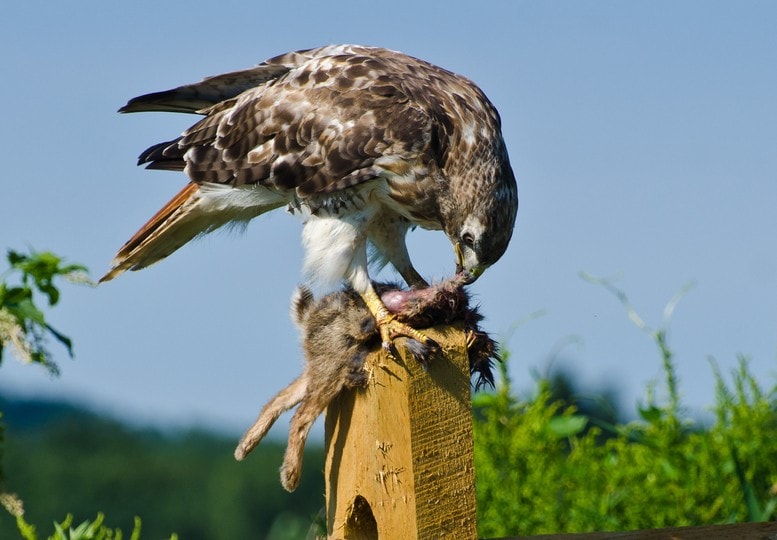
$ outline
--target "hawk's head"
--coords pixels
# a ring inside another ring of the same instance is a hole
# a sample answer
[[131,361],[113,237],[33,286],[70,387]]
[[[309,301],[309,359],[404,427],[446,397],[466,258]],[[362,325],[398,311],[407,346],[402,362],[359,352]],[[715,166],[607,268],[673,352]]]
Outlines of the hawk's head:
[[445,231],[453,245],[456,253],[456,272],[466,272],[475,280],[504,254],[512,235],[518,206],[516,182],[509,163],[505,161],[500,167],[495,167],[495,173],[477,183],[465,183],[465,189],[454,196],[454,200],[450,207],[450,214],[445,217]]

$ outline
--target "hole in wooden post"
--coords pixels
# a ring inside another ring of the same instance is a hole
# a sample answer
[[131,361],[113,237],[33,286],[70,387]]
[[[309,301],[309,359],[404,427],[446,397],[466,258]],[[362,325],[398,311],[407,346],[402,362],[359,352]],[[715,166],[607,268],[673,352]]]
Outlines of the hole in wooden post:
[[375,519],[369,503],[363,496],[357,495],[353,502],[344,527],[344,536],[345,540],[374,540],[378,539],[378,534],[377,523]]

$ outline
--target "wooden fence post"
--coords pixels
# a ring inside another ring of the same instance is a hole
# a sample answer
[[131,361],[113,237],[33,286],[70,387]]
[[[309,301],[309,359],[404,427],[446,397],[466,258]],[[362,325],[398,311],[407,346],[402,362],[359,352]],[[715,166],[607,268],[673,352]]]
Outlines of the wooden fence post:
[[415,539],[438,538],[477,539],[469,364],[464,333],[459,325],[424,330],[441,345],[442,352],[435,355],[427,372],[403,349],[403,338],[395,341],[400,353],[397,360],[388,359],[382,350],[370,355],[365,363],[370,374],[369,388],[345,392],[328,407],[325,424],[327,532],[330,539]]

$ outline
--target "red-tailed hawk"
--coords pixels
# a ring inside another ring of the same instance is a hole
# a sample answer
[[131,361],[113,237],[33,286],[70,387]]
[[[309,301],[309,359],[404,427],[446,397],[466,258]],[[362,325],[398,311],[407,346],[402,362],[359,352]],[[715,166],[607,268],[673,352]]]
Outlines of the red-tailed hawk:
[[420,336],[394,318],[374,291],[368,272],[368,244],[375,248],[373,262],[392,264],[411,287],[424,287],[426,283],[412,265],[405,243],[406,232],[414,226],[444,231],[455,248],[457,268],[476,278],[503,255],[511,237],[518,205],[516,184],[501,133],[499,114],[480,89],[468,79],[418,59],[386,49],[346,45],[338,45],[284,54],[249,69],[206,78],[201,82],[131,99],[119,112],[164,111],[200,114],[204,117],[176,139],[149,147],[138,160],[149,168],[184,171],[191,181],[121,248],[103,282],[129,270],[139,270],[166,257],[192,239],[230,223],[244,223],[264,213],[284,206],[303,217],[304,271],[309,281],[333,285],[345,280],[362,296],[380,327],[384,345],[396,334]]

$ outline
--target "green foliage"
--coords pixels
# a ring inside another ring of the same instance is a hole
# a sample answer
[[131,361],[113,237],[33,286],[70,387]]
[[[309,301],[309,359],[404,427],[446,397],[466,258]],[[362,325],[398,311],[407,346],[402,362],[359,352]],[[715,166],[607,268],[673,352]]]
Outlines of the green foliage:
[[90,283],[86,273],[86,268],[77,264],[64,264],[62,259],[50,252],[31,252],[28,256],[9,249],[6,255],[10,268],[0,275],[0,362],[2,362],[4,349],[10,345],[18,357],[25,362],[38,364],[46,368],[53,374],[57,374],[58,370],[45,346],[46,336],[52,336],[66,348],[72,357],[72,340],[54,328],[46,320],[45,315],[39,306],[39,295],[44,296],[49,307],[56,305],[60,297],[59,289],[54,285],[55,278],[60,277],[83,283]]
[[[93,521],[86,520],[74,528],[72,527],[73,515],[69,513],[61,523],[54,522],[54,533],[46,538],[49,540],[122,540],[123,536],[121,529],[112,529],[104,525],[104,515],[99,512]],[[38,540],[35,527],[24,521],[23,513],[16,516],[18,529],[23,540]],[[130,540],[140,540],[141,519],[136,516]],[[172,535],[170,540],[177,540],[177,535]]]
[[594,426],[584,432],[585,423],[574,407],[552,400],[548,381],[540,381],[536,396],[522,401],[511,394],[508,379],[503,379],[497,393],[478,396],[475,429],[479,533],[483,537],[605,530],[627,530],[674,526],[773,520],[777,506],[777,403],[775,390],[764,394],[742,360],[740,370],[734,374],[734,391],[729,390],[719,378],[718,419],[710,428],[695,428],[689,419],[678,417],[670,407],[652,402],[639,421],[613,426],[614,432],[602,443],[597,440],[601,428]]
[[[73,515],[69,513],[61,523],[53,522],[54,532],[47,540],[122,540],[122,530],[109,528],[104,525],[104,516],[101,512],[93,521],[88,520],[73,528]],[[15,517],[16,525],[19,534],[23,540],[38,540],[37,528],[25,519],[24,504],[18,496],[4,491],[0,496],[0,503],[11,516]],[[138,540],[140,536],[141,526],[140,518],[135,517],[131,540]]]
[[[45,346],[46,336],[52,336],[64,346],[72,357],[72,341],[48,323],[43,312],[38,305],[38,296],[43,294],[50,308],[58,303],[61,294],[54,284],[54,278],[61,277],[83,283],[90,283],[84,266],[74,264],[64,265],[62,259],[50,252],[33,252],[27,255],[8,249],[7,256],[9,268],[0,275],[0,365],[2,361],[5,348],[10,346],[21,360],[28,363],[36,363],[48,369],[50,373],[57,374],[58,370]],[[0,412],[0,496],[7,496],[2,490],[5,478],[3,473],[4,453],[4,426],[2,422],[2,412]]]
[[651,330],[630,307],[624,294],[609,286],[629,310],[631,319],[651,336],[658,348],[664,371],[667,397],[660,402],[649,387],[646,403],[638,408],[639,420],[624,424],[612,424],[579,414],[575,406],[555,396],[548,380],[540,380],[535,395],[523,400],[515,395],[504,367],[495,392],[475,396],[475,462],[477,481],[479,535],[485,537],[607,530],[629,530],[675,526],[769,520],[777,518],[777,386],[766,392],[748,371],[746,360],[742,358],[729,386],[714,365],[717,380],[716,419],[712,426],[699,426],[686,416],[681,405],[673,355],[666,338],[668,321],[677,299],[669,303],[661,329]]
[[[52,518],[72,513],[76,524],[94,516],[97,509],[104,513],[115,527],[131,531],[135,514],[143,518],[142,538],[167,538],[173,530],[183,539],[250,538],[280,540],[304,538],[320,509],[324,506],[323,449],[313,442],[307,444],[301,482],[297,490],[289,495],[280,485],[278,470],[283,459],[284,444],[264,440],[243,463],[235,461],[232,455],[237,439],[200,432],[166,433],[135,429],[76,408],[52,402],[0,400],[0,405],[7,413],[7,434],[6,462],[9,473],[8,488],[23,496],[26,508],[25,519],[40,531],[49,528]],[[16,528],[0,510],[0,538],[15,538]]]
[[[280,486],[277,469],[283,458],[283,447],[264,443],[245,464],[231,459],[234,441],[194,432],[181,437],[166,437],[150,432],[134,433],[117,423],[62,406],[44,420],[45,430],[21,430],[10,413],[7,441],[0,423],[0,458],[13,474],[6,481],[0,472],[0,502],[14,519],[12,524],[0,514],[0,538],[10,538],[16,533],[26,540],[38,539],[35,524],[50,522],[50,516],[68,514],[64,522],[54,524],[53,540],[121,539],[121,530],[104,526],[102,513],[73,527],[74,515],[82,519],[100,507],[126,526],[137,512],[145,516],[144,533],[156,539],[175,529],[188,539],[209,538],[267,538],[282,539],[305,536],[323,502],[322,450],[313,448],[307,453],[301,486],[293,495],[286,494]],[[72,341],[48,323],[41,305],[55,306],[61,295],[55,284],[56,278],[91,284],[82,265],[64,264],[61,258],[49,252],[32,252],[27,255],[9,250],[7,257],[10,268],[0,275],[0,362],[5,348],[10,347],[23,362],[39,364],[56,375],[57,368],[45,346],[47,338],[55,338],[72,357]],[[131,539],[140,538],[140,521],[134,517]],[[22,491],[28,508],[26,514],[20,499],[6,488]]]
[[[10,346],[22,361],[42,365],[52,374],[58,374],[58,369],[45,346],[46,338],[50,336],[63,345],[72,358],[73,352],[71,339],[54,328],[47,320],[40,306],[39,296],[43,296],[49,308],[55,306],[60,298],[60,291],[54,284],[55,278],[62,277],[74,282],[91,283],[86,274],[86,267],[76,264],[64,264],[61,258],[50,252],[31,252],[27,255],[9,249],[7,256],[9,267],[0,277],[0,364],[6,347]],[[54,534],[48,536],[48,540],[122,540],[121,529],[112,529],[105,526],[103,514],[98,514],[95,520],[88,520],[73,528],[73,516],[69,513],[62,523],[54,522]],[[15,518],[18,531],[24,540],[38,540],[36,528],[25,520],[23,502],[15,495],[4,491],[0,493],[0,504]],[[4,460],[4,425],[0,422],[0,465]],[[138,540],[140,533],[140,520],[136,516],[130,540]],[[4,484],[5,479],[0,468],[0,484]]]

